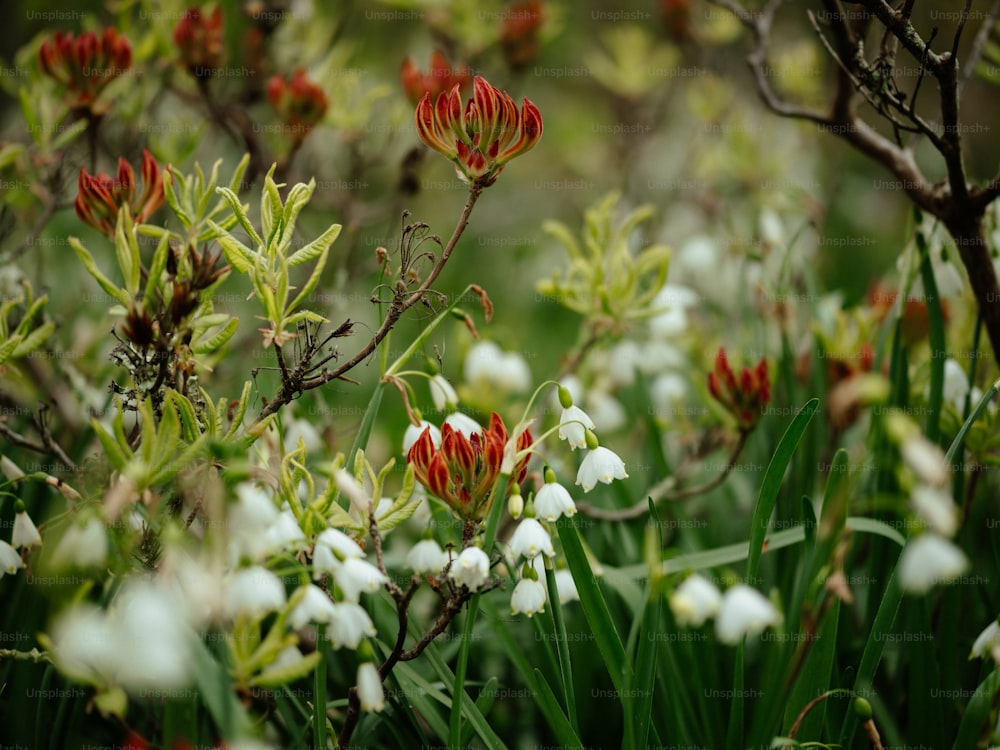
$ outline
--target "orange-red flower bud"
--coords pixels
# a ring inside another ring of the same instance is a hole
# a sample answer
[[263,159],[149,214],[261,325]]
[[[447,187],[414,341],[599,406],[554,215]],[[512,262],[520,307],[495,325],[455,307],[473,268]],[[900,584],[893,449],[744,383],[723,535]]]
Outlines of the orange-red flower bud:
[[223,19],[220,5],[216,6],[210,15],[197,8],[192,8],[185,11],[174,30],[173,37],[185,67],[198,79],[212,77],[225,59],[225,45],[223,35]]
[[544,7],[541,0],[526,0],[512,5],[504,11],[502,28],[500,36],[501,49],[508,64],[513,70],[521,70],[532,64],[539,55],[538,29],[542,26],[544,19]]
[[117,175],[114,179],[103,172],[92,176],[81,166],[78,182],[79,191],[75,203],[76,212],[83,221],[110,236],[114,234],[118,213],[122,206],[128,205],[137,223],[144,223],[164,202],[163,180],[157,163],[148,150],[144,149],[142,167],[143,191],[136,199],[136,180],[132,166],[123,158],[119,158]]
[[731,368],[724,349],[720,348],[715,359],[714,371],[709,373],[707,381],[710,394],[735,416],[741,430],[750,431],[759,420],[762,409],[770,403],[771,395],[771,388],[766,359],[762,358],[752,370],[745,367],[741,369],[738,378]]
[[299,141],[322,119],[328,109],[328,100],[323,90],[306,76],[305,70],[300,67],[290,79],[279,75],[273,76],[268,83],[267,92],[268,99],[282,120],[294,133]]
[[76,109],[85,109],[95,112],[99,111],[95,104],[98,95],[112,80],[126,72],[131,65],[132,49],[128,39],[118,34],[116,28],[108,27],[99,35],[92,31],[84,32],[78,38],[69,32],[59,32],[42,42],[39,52],[39,62],[44,73],[64,86],[67,90],[70,106]]
[[466,65],[451,66],[442,52],[435,50],[431,57],[430,71],[426,74],[421,73],[411,58],[406,58],[401,66],[400,77],[406,96],[416,105],[425,94],[429,94],[432,100],[436,100],[439,95],[451,91],[456,85],[463,89],[467,87],[470,79],[470,72]]
[[463,113],[458,84],[447,94],[441,93],[434,102],[429,94],[425,94],[417,106],[415,116],[418,135],[425,144],[452,160],[460,177],[475,185],[486,187],[493,184],[508,161],[534,147],[541,138],[543,127],[540,112],[530,100],[524,98],[520,111],[509,95],[493,86],[482,77],[476,76],[473,85],[473,97],[466,102]]

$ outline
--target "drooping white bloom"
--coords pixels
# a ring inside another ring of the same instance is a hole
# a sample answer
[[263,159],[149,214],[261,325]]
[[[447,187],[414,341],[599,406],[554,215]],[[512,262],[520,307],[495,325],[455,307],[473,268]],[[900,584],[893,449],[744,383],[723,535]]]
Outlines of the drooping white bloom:
[[336,470],[333,474],[333,480],[343,496],[349,500],[351,510],[360,517],[366,517],[370,510],[372,500],[371,496],[351,473],[342,468]]
[[561,516],[572,517],[577,510],[573,499],[566,488],[556,482],[546,482],[534,497],[534,505],[537,516],[547,521],[554,522]]
[[586,429],[594,429],[594,423],[588,414],[578,407],[574,405],[562,411],[558,434],[560,439],[566,440],[572,449],[586,448]]
[[70,527],[63,536],[52,555],[52,563],[54,567],[61,568],[71,565],[79,567],[99,567],[105,563],[108,555],[108,543],[106,531],[103,523],[97,517],[91,517],[82,526],[75,524]]
[[275,505],[270,492],[250,482],[240,482],[235,489],[237,500],[228,506],[227,526],[230,532],[231,552],[234,561],[247,556],[253,560],[260,560],[266,555],[271,545],[268,536],[268,531],[278,518],[279,512]]
[[377,631],[368,614],[359,604],[348,602],[339,602],[334,604],[335,610],[326,632],[327,637],[330,641],[334,649],[346,647],[353,650],[357,649],[363,638],[375,636]]
[[19,569],[25,567],[20,555],[14,547],[4,541],[0,540],[0,578],[5,574],[13,574]]
[[555,578],[560,604],[565,604],[571,601],[579,601],[580,597],[574,579],[570,570],[563,568],[555,571]]
[[352,558],[363,559],[365,554],[361,547],[348,535],[336,528],[328,528],[319,534],[316,541],[317,546],[323,545],[336,554],[336,557],[341,559]]
[[323,449],[323,441],[319,433],[311,422],[305,419],[298,418],[287,421],[284,437],[285,451],[297,450],[299,439],[304,443],[307,454],[315,454]]
[[334,572],[335,580],[342,591],[346,601],[357,603],[361,593],[373,593],[389,580],[378,568],[367,561],[355,558],[347,558]]
[[527,363],[522,355],[514,352],[504,352],[495,342],[482,340],[471,347],[464,360],[464,379],[472,386],[482,390],[493,389],[507,393],[528,391],[531,385],[531,375]]
[[949,470],[943,451],[936,445],[920,434],[915,434],[904,439],[900,448],[902,457],[907,465],[922,482],[932,485],[941,486],[947,482]]
[[944,369],[943,399],[961,414],[963,410],[966,397],[969,391],[969,383],[964,369],[953,357],[945,360]]
[[130,581],[125,584],[115,603],[111,616],[117,636],[117,664],[116,681],[125,687],[134,690],[174,687],[186,685],[192,676],[192,657],[189,644],[194,635],[183,618],[185,610],[170,592],[147,581]]
[[752,636],[761,633],[766,627],[780,623],[782,618],[775,606],[757,590],[745,584],[737,584],[728,589],[723,596],[716,619],[716,633],[719,640],[728,645],[738,645],[744,636]]
[[636,341],[629,339],[624,339],[613,347],[609,353],[606,368],[606,373],[610,378],[613,384],[620,387],[626,387],[632,385],[635,380],[635,373],[643,358],[643,352]]
[[452,429],[463,434],[467,439],[471,439],[472,435],[480,432],[484,429],[476,420],[458,411],[454,411],[445,418],[444,423],[450,425]]
[[441,442],[441,434],[439,428],[425,420],[421,420],[419,425],[409,424],[404,433],[402,444],[403,454],[407,454],[412,446],[426,429],[430,429],[432,442],[435,447],[439,449]]
[[292,510],[286,510],[279,513],[275,521],[266,531],[264,537],[266,545],[269,550],[283,550],[297,547],[305,541],[305,536]]
[[458,396],[454,388],[446,378],[440,374],[435,374],[429,380],[429,386],[432,399],[436,409],[441,412],[447,408],[453,408],[459,401]]
[[957,547],[946,539],[934,533],[925,533],[909,541],[903,551],[898,564],[899,580],[901,588],[905,591],[914,594],[923,594],[929,591],[934,585],[947,583],[958,577],[968,568],[969,562],[964,553]]
[[722,601],[722,595],[714,584],[702,575],[695,573],[686,578],[669,599],[670,605],[678,625],[683,626],[700,627],[710,618],[717,614]]
[[657,411],[658,416],[673,421],[677,407],[683,400],[687,391],[687,383],[681,375],[674,373],[663,373],[654,380],[650,387],[650,398]]
[[448,574],[451,579],[473,591],[478,590],[487,580],[489,573],[489,558],[483,550],[477,547],[468,547],[460,553],[458,557],[454,560]]
[[226,581],[220,565],[213,564],[210,559],[193,559],[181,546],[171,545],[166,549],[160,569],[161,578],[176,594],[177,600],[181,602],[185,612],[185,618],[195,629],[222,618],[224,606],[223,600]]
[[234,574],[227,583],[225,595],[225,606],[227,614],[233,619],[242,612],[256,617],[279,609],[287,602],[283,583],[274,573],[258,565],[241,569]]
[[651,306],[660,311],[649,320],[650,330],[655,337],[668,339],[676,336],[687,330],[688,326],[686,310],[697,303],[698,299],[697,293],[686,287],[673,284],[665,284],[652,301]]
[[336,613],[335,605],[324,590],[313,584],[307,584],[305,593],[302,599],[295,607],[289,615],[288,622],[294,630],[304,627],[308,622],[321,623],[327,623],[331,622]]
[[555,554],[550,535],[537,519],[531,518],[525,518],[520,521],[511,538],[509,545],[511,553],[517,558],[523,557],[527,559],[532,559],[541,554],[551,557]]
[[292,667],[303,660],[304,657],[298,647],[293,645],[285,648],[280,651],[273,661],[262,670],[262,675],[278,672],[287,668]]
[[434,539],[423,539],[415,544],[406,555],[406,565],[417,574],[438,574],[447,563],[449,558],[447,554]]
[[581,486],[585,492],[589,492],[599,481],[609,485],[613,480],[629,478],[624,463],[620,457],[612,451],[602,446],[588,452],[584,458],[579,469],[576,484]]
[[915,511],[922,521],[933,530],[946,537],[953,537],[958,527],[958,510],[948,493],[942,489],[925,485],[918,485],[911,494],[911,502]]
[[969,659],[976,658],[986,658],[990,656],[996,660],[998,655],[1000,655],[1000,623],[996,620],[992,620],[976,639],[970,651]]
[[358,695],[362,711],[379,712],[385,707],[385,697],[381,679],[373,662],[367,661],[359,665],[357,673],[357,683]]
[[594,423],[597,430],[605,432],[614,432],[624,427],[627,422],[627,415],[621,403],[607,391],[598,389],[589,391],[587,399],[588,412]]
[[41,537],[34,523],[26,511],[19,511],[15,515],[12,534],[11,545],[16,548],[23,548],[41,544]]
[[109,682],[117,670],[119,648],[117,631],[102,609],[88,603],[81,603],[72,606],[60,613],[50,629],[54,648],[54,660],[60,671],[79,682]]
[[546,600],[546,587],[541,581],[525,578],[516,585],[511,598],[511,614],[523,613],[530,617],[539,612],[543,612]]

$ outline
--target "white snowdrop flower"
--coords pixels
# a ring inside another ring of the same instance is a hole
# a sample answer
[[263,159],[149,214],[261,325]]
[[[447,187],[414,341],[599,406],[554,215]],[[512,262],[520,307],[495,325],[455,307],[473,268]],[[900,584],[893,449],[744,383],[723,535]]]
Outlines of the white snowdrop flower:
[[334,572],[335,580],[342,591],[346,601],[357,603],[361,593],[373,593],[389,580],[377,567],[366,561],[355,558],[347,558]]
[[281,550],[295,548],[305,541],[305,537],[294,514],[291,510],[286,510],[279,513],[275,522],[264,534],[268,550]]
[[948,493],[943,489],[926,485],[918,485],[911,494],[911,502],[916,513],[925,524],[937,533],[947,537],[953,537],[958,527],[958,510]]
[[489,573],[489,558],[483,550],[477,547],[468,547],[460,553],[458,557],[454,560],[449,571],[448,577],[473,591],[478,590],[487,580]]
[[447,554],[434,539],[423,539],[415,544],[409,551],[406,557],[406,565],[417,574],[438,574],[447,563],[449,558]]
[[576,512],[575,504],[567,489],[557,482],[546,482],[536,495],[534,499],[534,505],[537,516],[547,521],[554,522],[561,516],[572,517]]
[[106,530],[101,520],[95,517],[91,517],[82,525],[74,524],[65,533],[54,551],[52,558],[53,567],[61,568],[71,565],[79,567],[98,567],[104,565],[107,559],[108,551],[108,543]]
[[650,332],[657,338],[667,339],[675,337],[685,332],[688,327],[686,310],[696,304],[698,300],[697,293],[686,287],[673,284],[666,284],[656,295],[651,303],[651,307],[659,311],[649,319]]
[[242,612],[252,616],[260,616],[267,612],[280,609],[287,602],[283,583],[274,573],[260,566],[253,566],[238,570],[228,581],[225,594],[225,609],[230,618],[234,618]]
[[128,581],[117,599],[111,616],[117,635],[118,661],[117,682],[130,690],[177,687],[187,684],[192,676],[192,657],[189,644],[194,635],[184,620],[184,607],[170,592],[145,581]]
[[642,357],[637,363],[637,369],[648,376],[655,376],[670,370],[678,370],[682,371],[689,366],[685,356],[676,346],[664,341],[653,340],[644,343],[642,350]]
[[369,512],[372,500],[370,495],[351,473],[342,468],[336,470],[333,474],[333,480],[343,496],[349,500],[351,510],[360,517],[366,517]]
[[630,339],[625,339],[614,346],[609,353],[606,372],[614,385],[621,387],[631,386],[635,380],[635,372],[643,359],[644,353],[636,342]]
[[903,551],[898,564],[899,580],[901,588],[908,593],[917,594],[927,593],[934,585],[947,583],[958,577],[968,568],[969,562],[964,553],[957,547],[946,539],[934,533],[924,533],[909,541]]
[[0,540],[0,578],[5,574],[13,574],[19,569],[25,567],[20,555],[14,547],[4,541]]
[[589,492],[599,481],[609,485],[613,480],[629,478],[624,463],[620,457],[612,451],[602,446],[588,452],[584,458],[579,469],[576,484],[581,486],[585,492]]
[[326,632],[327,637],[334,649],[345,647],[355,651],[365,637],[372,637],[376,635],[377,631],[368,614],[360,605],[350,602],[339,602],[335,605],[335,611]]
[[963,410],[966,397],[969,391],[969,385],[966,373],[959,363],[953,358],[949,358],[945,361],[944,370],[943,399],[954,407],[960,414]]
[[23,548],[41,544],[41,537],[35,525],[27,512],[22,510],[16,513],[14,518],[11,545],[16,548]]
[[54,649],[54,660],[61,671],[78,682],[108,682],[118,670],[120,649],[117,630],[109,621],[104,611],[88,602],[73,605],[59,615],[53,624],[51,632]]
[[321,451],[325,445],[319,433],[310,421],[300,418],[290,420],[286,428],[284,436],[284,444],[285,450],[290,452],[297,449],[299,440],[303,441],[307,454],[312,455]]
[[482,340],[472,346],[466,355],[464,362],[464,379],[472,386],[482,390],[494,388],[502,392],[522,392],[531,387],[531,376],[527,363],[521,355],[514,352],[504,352],[495,342]]
[[319,580],[325,575],[333,575],[341,564],[341,560],[338,559],[330,547],[326,545],[317,543],[313,549],[312,564],[314,580]]
[[687,384],[684,378],[676,373],[664,373],[656,377],[650,386],[650,399],[661,417],[669,418],[674,414],[677,407],[683,400],[687,392]]
[[379,712],[385,707],[385,699],[382,682],[377,669],[373,662],[367,661],[359,664],[357,674],[357,682],[358,696],[362,711],[371,712]]
[[482,426],[474,419],[458,411],[454,411],[445,418],[444,423],[449,425],[454,430],[463,434],[467,439],[471,439],[472,435],[483,431]]
[[571,601],[579,601],[579,594],[574,579],[570,570],[564,568],[555,571],[555,578],[560,604],[565,604]]
[[716,616],[722,601],[722,595],[714,584],[702,575],[696,573],[688,576],[674,592],[669,601],[677,623],[682,627],[700,627],[710,618]]
[[679,249],[675,257],[671,257],[671,274],[677,272],[700,287],[705,289],[712,288],[717,281],[721,261],[719,249],[715,238],[703,235],[698,235],[687,240]]
[[260,488],[251,482],[240,482],[235,489],[238,500],[230,506],[229,515],[229,527],[238,530],[252,530],[265,529],[276,520],[278,513],[270,492]]
[[523,557],[528,559],[532,559],[539,555],[544,554],[549,557],[553,557],[555,553],[549,533],[538,520],[531,518],[525,518],[520,521],[511,538],[509,548],[512,554],[517,558]]
[[558,435],[560,439],[566,440],[573,450],[586,447],[586,430],[593,430],[595,426],[593,421],[588,414],[574,404],[562,411]]
[[716,634],[721,642],[728,645],[738,645],[744,636],[753,636],[762,632],[766,627],[779,624],[782,618],[775,606],[765,596],[755,589],[745,584],[737,584],[727,590],[722,598],[716,620]]
[[546,587],[541,581],[524,578],[516,585],[511,597],[511,614],[525,613],[530,618],[536,613],[543,612],[546,600]]
[[938,486],[943,486],[948,482],[949,468],[942,450],[922,435],[916,434],[904,439],[900,448],[902,457],[907,465],[921,481],[927,484]]
[[441,443],[441,434],[439,429],[431,423],[422,419],[419,425],[409,424],[404,433],[402,444],[404,455],[408,454],[410,449],[426,428],[431,430],[431,440],[435,448],[439,448]]
[[317,547],[321,545],[326,547],[333,552],[338,559],[342,559],[353,558],[360,559],[364,558],[365,553],[355,540],[340,530],[335,528],[328,528],[319,534],[316,541]]
[[587,398],[588,413],[594,421],[596,431],[609,432],[614,432],[624,427],[628,420],[624,407],[616,398],[606,391],[596,389],[589,392]]
[[437,411],[443,411],[447,408],[453,408],[459,401],[458,396],[454,388],[446,378],[440,374],[435,374],[429,380],[429,386],[433,402]]
[[976,658],[984,658],[991,657],[996,660],[998,655],[1000,655],[1000,623],[996,620],[992,620],[976,639],[970,651],[969,659]]
[[323,589],[313,584],[307,584],[305,593],[302,599],[295,607],[289,615],[288,621],[292,628],[297,630],[303,627],[308,623],[327,623],[331,622],[336,612],[334,603]]
[[187,621],[196,628],[206,625],[219,619],[223,609],[226,581],[219,567],[203,560],[195,560],[181,548],[174,546],[168,548],[164,555],[164,561],[161,567],[161,574],[167,585],[171,587],[184,608]]
[[764,208],[759,217],[759,223],[761,238],[765,244],[773,248],[778,248],[783,246],[785,242],[785,232],[783,224],[780,218],[774,210],[769,208]]

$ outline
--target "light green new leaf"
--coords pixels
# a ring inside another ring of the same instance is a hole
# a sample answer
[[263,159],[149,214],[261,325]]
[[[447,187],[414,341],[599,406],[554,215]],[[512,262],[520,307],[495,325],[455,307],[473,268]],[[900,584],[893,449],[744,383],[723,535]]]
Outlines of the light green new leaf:
[[208,220],[208,224],[216,235],[217,240],[222,248],[228,262],[240,273],[249,274],[253,267],[256,255],[253,251],[213,221]]
[[197,343],[192,345],[192,351],[196,354],[209,354],[214,352],[221,348],[230,340],[237,330],[239,321],[238,318],[231,318],[225,326],[220,330],[207,338],[200,339]]
[[107,294],[125,305],[129,304],[129,296],[124,289],[117,287],[100,271],[93,257],[76,237],[69,237],[68,242],[80,259],[88,273],[92,276]]
[[330,227],[320,236],[290,256],[287,262],[290,267],[294,267],[307,262],[326,252],[332,244],[338,237],[342,229],[342,224],[335,224]]
[[216,189],[216,193],[220,194],[230,206],[240,225],[244,230],[252,241],[260,247],[264,244],[261,238],[254,228],[248,217],[247,212],[248,206],[244,206],[235,192],[229,188],[220,187]]

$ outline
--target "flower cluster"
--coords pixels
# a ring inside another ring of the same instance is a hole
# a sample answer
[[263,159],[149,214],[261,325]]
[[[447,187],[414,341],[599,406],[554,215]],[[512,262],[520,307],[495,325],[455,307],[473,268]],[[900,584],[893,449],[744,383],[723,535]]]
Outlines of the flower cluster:
[[210,14],[198,8],[191,8],[185,11],[174,29],[173,38],[185,68],[198,79],[210,78],[222,64],[225,57],[225,45],[223,35],[223,20],[221,7],[217,5]]
[[267,85],[267,98],[281,119],[293,134],[294,139],[301,141],[315,125],[322,120],[329,106],[327,96],[321,87],[307,77],[305,70],[300,68],[289,78],[279,75],[272,76]]
[[102,172],[92,176],[81,166],[78,183],[79,189],[75,204],[76,213],[84,222],[110,236],[114,236],[119,210],[127,205],[138,223],[146,222],[149,218],[164,202],[163,178],[157,163],[148,150],[144,149],[141,172],[143,183],[142,193],[136,198],[136,178],[132,166],[123,158],[119,158],[117,175],[113,178]]
[[737,646],[744,637],[758,635],[767,627],[779,625],[783,618],[775,605],[755,589],[745,584],[736,584],[721,594],[713,583],[700,574],[692,574],[677,588],[670,598],[670,605],[679,626],[701,627],[709,618],[715,617],[716,634],[721,643]]
[[404,92],[415,105],[427,94],[435,101],[439,95],[451,91],[456,85],[461,90],[466,88],[470,79],[470,72],[466,65],[451,66],[441,50],[435,50],[432,54],[430,62],[430,71],[426,74],[421,72],[411,58],[407,57],[401,67],[400,76]]
[[751,431],[760,419],[762,409],[770,403],[770,383],[766,359],[762,357],[753,370],[744,367],[737,378],[730,365],[724,348],[720,348],[716,357],[714,371],[708,374],[708,387],[711,395],[736,417],[740,431]]
[[[475,432],[468,436],[445,421],[441,429],[440,447],[436,446],[431,428],[425,428],[408,452],[407,459],[414,468],[417,480],[433,494],[444,502],[463,520],[481,521],[489,511],[494,487],[500,475],[504,451],[508,441],[508,433],[501,417],[493,412],[488,428]],[[533,443],[530,431],[525,430],[517,437],[517,451],[523,451]],[[526,472],[527,460],[527,456],[518,462],[512,475],[515,481],[520,481]]]
[[132,60],[132,48],[128,39],[120,35],[114,27],[108,27],[100,34],[89,30],[76,37],[70,32],[58,32],[52,37],[43,41],[39,51],[39,60],[42,71],[68,89],[70,106],[75,109],[88,110],[94,114],[102,114],[104,108],[98,108],[95,100],[111,81],[124,73],[130,68]]
[[493,184],[504,167],[509,161],[533,148],[541,138],[543,126],[540,112],[530,100],[524,99],[520,111],[510,96],[477,75],[473,84],[473,97],[467,101],[463,110],[460,95],[460,86],[455,85],[449,93],[441,93],[435,100],[426,92],[416,108],[416,124],[418,135],[424,143],[453,161],[459,177],[478,187],[486,187]]

